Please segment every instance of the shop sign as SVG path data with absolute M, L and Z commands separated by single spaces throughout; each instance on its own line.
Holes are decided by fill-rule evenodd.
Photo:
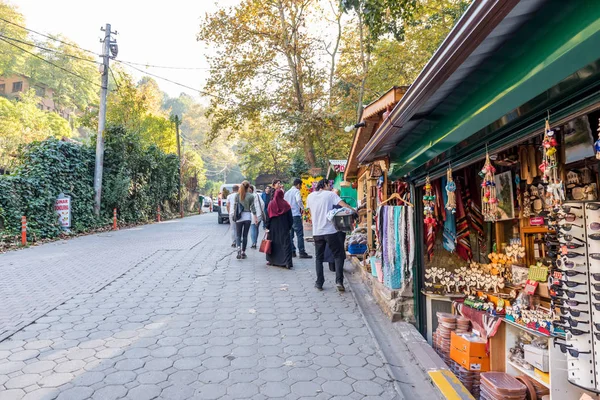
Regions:
M 530 217 L 530 225 L 533 226 L 540 226 L 544 225 L 544 218 L 542 217 Z
M 59 223 L 63 229 L 67 229 L 71 227 L 71 197 L 67 195 L 61 194 L 57 197 L 54 208 L 58 216 Z

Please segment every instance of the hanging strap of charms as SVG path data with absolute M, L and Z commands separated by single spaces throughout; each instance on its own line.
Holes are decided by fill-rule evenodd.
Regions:
M 435 198 L 429 176 L 427 176 L 425 186 L 425 193 L 423 197 L 424 211 L 424 221 L 426 228 L 426 237 L 427 251 L 428 259 L 431 260 L 433 256 L 435 239 L 435 231 L 434 229 L 437 223 L 434 217 Z
M 598 140 L 595 142 L 594 147 L 596 154 L 596 158 L 600 160 L 600 117 L 598 121 L 598 126 L 597 130 L 598 134 Z
M 546 192 L 547 202 L 554 206 L 559 206 L 565 198 L 564 193 L 563 183 L 559 178 L 558 172 L 557 141 L 555 137 L 555 132 L 550 128 L 549 117 L 545 122 L 545 132 L 542 144 L 543 150 L 543 160 L 539 168 L 542 172 L 542 178 L 544 183 L 547 184 L 547 188 Z
M 456 196 L 455 198 L 456 185 L 453 180 L 452 173 L 452 169 L 450 166 L 447 171 L 447 183 L 445 188 L 447 193 L 447 201 L 445 206 L 447 210 L 451 211 L 452 215 L 456 213 Z
M 485 221 L 491 222 L 495 222 L 497 218 L 498 208 L 498 200 L 496 192 L 495 175 L 495 168 L 492 164 L 489 155 L 486 149 L 486 160 L 484 165 L 479 174 L 483 179 L 481 186 L 482 186 L 482 212 Z

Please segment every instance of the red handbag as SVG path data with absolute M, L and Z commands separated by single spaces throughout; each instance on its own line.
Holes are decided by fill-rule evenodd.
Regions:
M 272 241 L 268 239 L 268 234 L 266 231 L 262 241 L 261 242 L 260 246 L 259 251 L 266 254 L 271 254 L 271 249 Z

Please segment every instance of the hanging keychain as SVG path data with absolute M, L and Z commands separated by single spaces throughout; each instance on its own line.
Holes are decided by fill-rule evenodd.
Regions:
M 447 171 L 447 183 L 445 188 L 447 193 L 447 198 L 446 209 L 450 211 L 454 215 L 456 212 L 456 196 L 455 198 L 456 185 L 453 180 L 452 173 L 452 169 L 450 166 Z

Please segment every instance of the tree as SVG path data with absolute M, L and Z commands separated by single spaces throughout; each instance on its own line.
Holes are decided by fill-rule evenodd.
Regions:
M 21 51 L 17 49 L 6 41 L 0 41 L 0 76 L 13 74 L 19 72 L 25 60 L 25 54 Z M 25 21 L 23 15 L 16 10 L 16 8 L 11 6 L 4 1 L 0 0 L 0 18 L 14 23 L 21 26 L 25 26 Z M 0 35 L 9 38 L 25 41 L 27 38 L 27 31 L 16 26 L 0 20 Z
M 214 137 L 221 131 L 228 128 L 235 132 L 248 121 L 268 120 L 270 127 L 284 133 L 291 141 L 302 148 L 308 164 L 312 167 L 316 166 L 315 139 L 325 125 L 336 124 L 326 108 L 328 97 L 327 85 L 328 65 L 322 62 L 323 41 L 314 34 L 314 23 L 324 14 L 318 0 L 243 0 L 239 5 L 207 15 L 200 28 L 198 39 L 218 49 L 216 55 L 210 58 L 211 74 L 205 89 L 214 95 L 209 110 L 212 120 L 212 133 Z
M 22 94 L 20 101 L 10 100 L 0 97 L 0 170 L 10 170 L 15 164 L 18 155 L 18 151 L 23 145 L 51 137 L 59 138 L 67 138 L 71 136 L 71 130 L 67 121 L 55 113 L 40 110 L 38 106 L 39 100 L 33 89 Z

